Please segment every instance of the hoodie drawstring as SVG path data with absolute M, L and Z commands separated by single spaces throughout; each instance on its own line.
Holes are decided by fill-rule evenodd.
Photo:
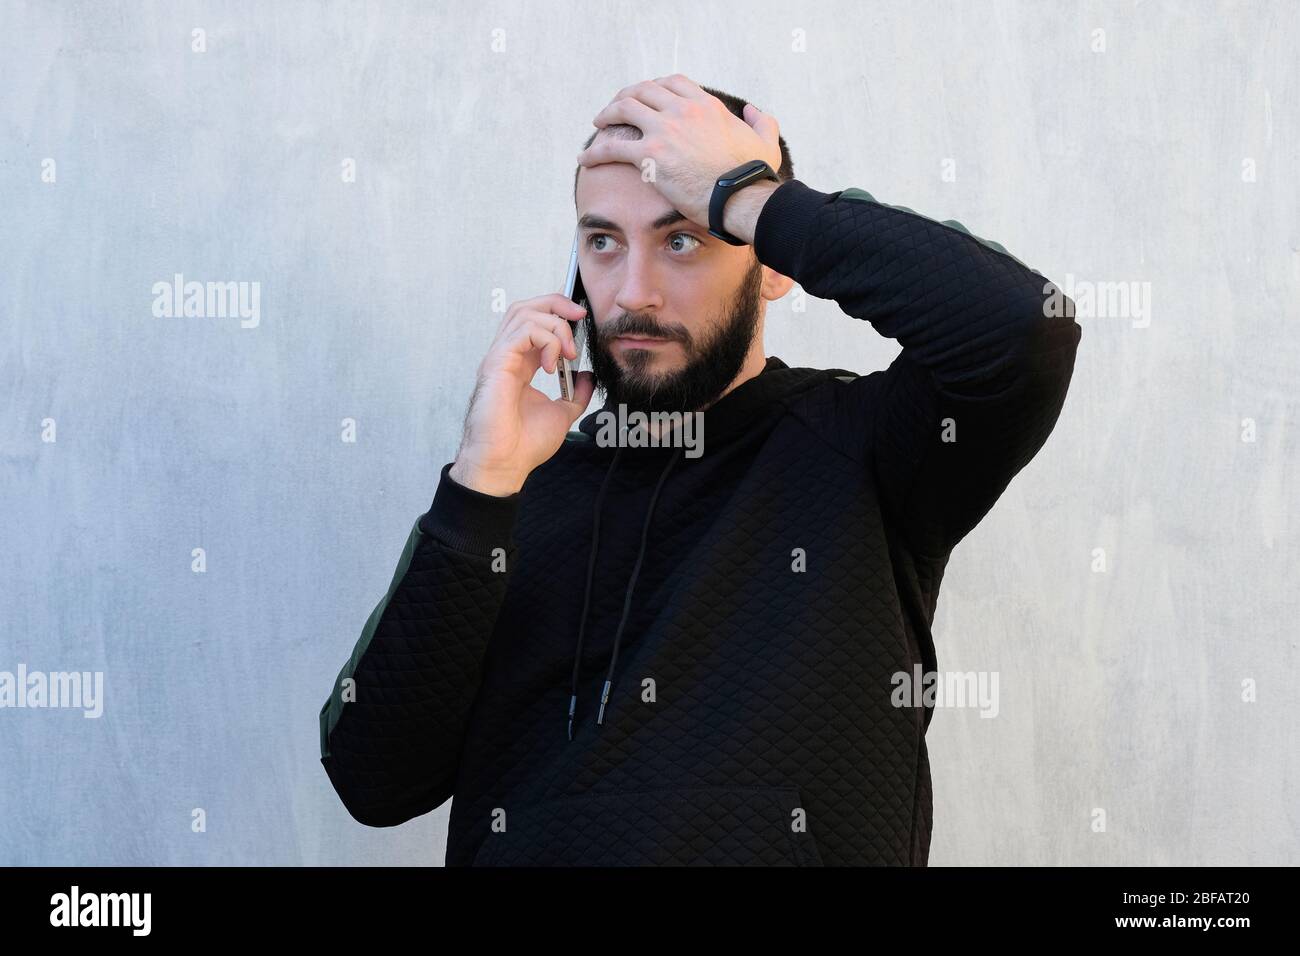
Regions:
M 577 697 L 577 690 L 584 638 L 599 540 L 599 528 L 602 506 L 610 480 L 623 447 L 619 446 L 615 452 L 595 500 L 592 543 L 590 548 L 583 606 L 580 621 L 580 627 L 571 682 L 571 695 L 568 713 L 568 737 L 572 741 Z
M 648 507 L 637 558 L 628 583 L 622 615 L 616 631 L 610 663 L 601 696 L 597 724 L 603 725 L 603 716 L 611 688 L 624 626 L 629 615 L 634 588 L 646 550 L 649 529 L 659 495 L 670 471 L 680 456 L 682 449 L 676 448 L 661 473 Z M 582 651 L 599 540 L 600 512 L 610 479 L 622 450 L 621 446 L 616 450 L 596 499 L 592 541 L 579 635 L 575 656 L 568 716 L 568 738 L 572 741 L 577 698 L 577 690 L 582 657 Z

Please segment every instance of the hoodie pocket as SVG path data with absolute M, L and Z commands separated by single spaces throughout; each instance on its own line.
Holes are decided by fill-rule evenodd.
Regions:
M 583 794 L 557 798 L 513 809 L 505 805 L 505 830 L 487 833 L 473 863 L 477 866 L 815 866 L 824 865 L 810 827 L 795 826 L 807 816 L 797 787 L 767 788 L 716 787 L 656 789 Z

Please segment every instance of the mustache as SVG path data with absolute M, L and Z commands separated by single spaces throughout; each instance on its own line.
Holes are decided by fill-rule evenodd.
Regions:
M 689 341 L 690 335 L 682 325 L 663 325 L 647 317 L 627 313 L 604 324 L 596 326 L 598 336 L 602 339 L 607 340 L 622 336 L 635 336 L 668 340 Z

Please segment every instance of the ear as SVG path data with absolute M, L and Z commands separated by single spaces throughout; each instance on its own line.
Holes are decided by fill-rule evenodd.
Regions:
M 794 280 L 766 266 L 762 266 L 762 281 L 761 294 L 764 299 L 770 301 L 778 300 L 787 294 L 795 284 Z

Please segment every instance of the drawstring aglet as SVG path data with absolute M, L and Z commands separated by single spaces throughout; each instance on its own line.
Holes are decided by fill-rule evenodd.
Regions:
M 573 738 L 573 730 L 575 707 L 576 709 L 577 694 L 571 695 L 568 717 L 568 738 L 571 742 Z
M 601 698 L 601 705 L 598 714 L 597 724 L 603 725 L 603 717 L 611 686 L 611 681 L 607 679 L 604 685 Z

